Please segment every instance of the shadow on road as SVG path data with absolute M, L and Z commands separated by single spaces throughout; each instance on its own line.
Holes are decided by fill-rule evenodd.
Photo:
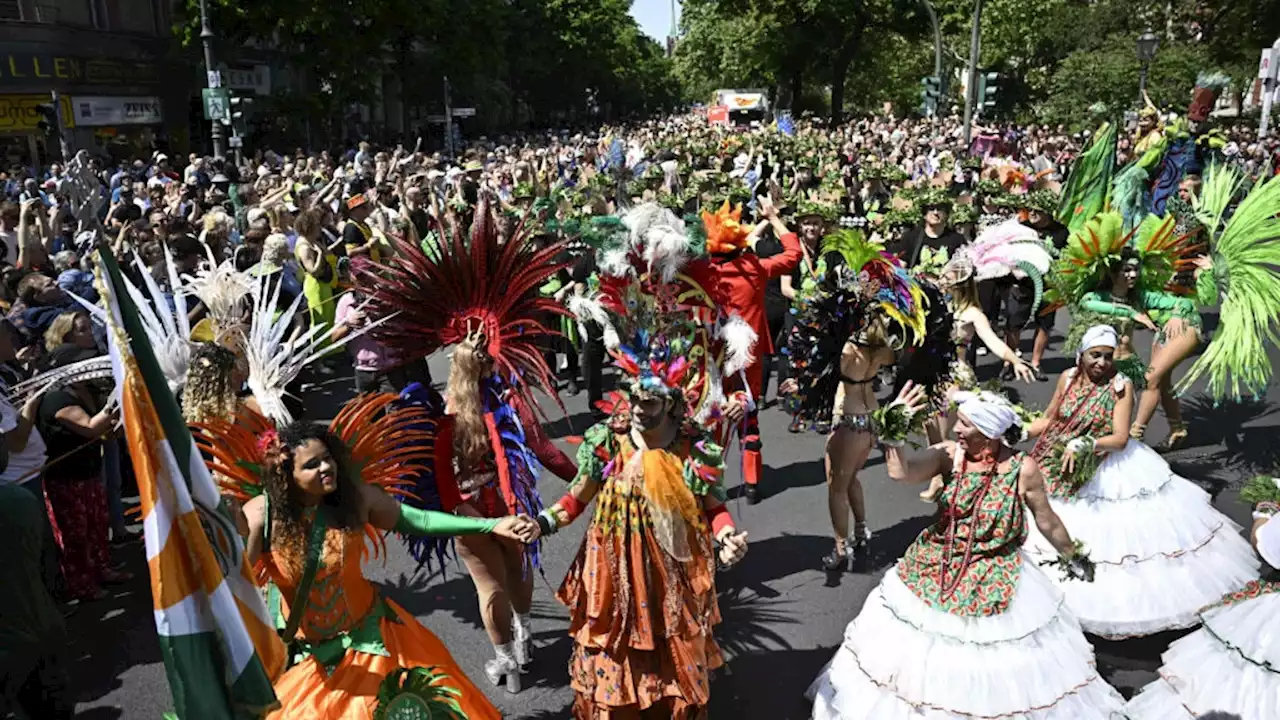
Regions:
M 767 718 L 771 720 L 804 720 L 810 717 L 812 705 L 803 697 L 803 691 L 815 679 L 822 668 L 833 656 L 835 648 L 821 647 L 807 650 L 770 650 L 739 656 L 718 672 L 712 684 L 709 718 Z
M 135 542 L 113 548 L 113 559 L 123 563 L 126 570 L 134 574 L 134 579 L 123 585 L 108 587 L 109 597 L 95 602 L 82 602 L 66 620 L 68 637 L 73 638 L 70 673 L 77 703 L 91 703 L 122 687 L 121 676 L 132 667 L 161 662 L 159 644 L 155 633 L 147 566 L 141 542 Z M 111 707 L 98 707 L 82 711 L 78 716 L 102 719 L 120 717 L 121 710 Z M 151 627 L 151 632 L 131 631 L 140 627 Z
M 901 558 L 907 548 L 919 535 L 923 530 L 933 524 L 936 519 L 932 516 L 919 516 L 904 519 L 893 525 L 873 533 L 870 543 L 870 553 L 862 556 L 858 564 L 858 571 L 866 573 L 874 573 L 885 569 Z
M 1237 479 L 1241 483 L 1253 474 L 1274 471 L 1280 464 L 1280 445 L 1273 441 L 1280 426 L 1280 415 L 1275 412 L 1275 405 L 1269 401 L 1247 401 L 1217 404 L 1208 395 L 1198 394 L 1182 401 L 1184 417 L 1188 420 L 1190 446 L 1178 452 L 1193 454 L 1207 466 L 1221 472 L 1224 468 L 1242 476 Z M 1220 446 L 1207 454 L 1194 452 L 1198 448 Z
M 1087 636 L 1094 647 L 1099 672 L 1110 679 L 1111 684 L 1127 698 L 1131 697 L 1146 684 L 1161 665 L 1161 655 L 1172 642 L 1192 632 L 1190 629 L 1163 632 L 1148 636 L 1124 640 L 1107 640 L 1091 635 Z

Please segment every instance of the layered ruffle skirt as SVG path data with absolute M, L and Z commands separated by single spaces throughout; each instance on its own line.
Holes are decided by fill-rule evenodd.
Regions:
M 1067 597 L 1067 604 L 1086 632 L 1109 639 L 1135 637 L 1197 625 L 1200 610 L 1257 578 L 1259 564 L 1249 543 L 1240 535 L 1240 527 L 1212 506 L 1209 495 L 1194 484 L 1174 474 L 1163 458 L 1142 443 L 1131 440 L 1122 451 L 1107 455 L 1092 478 L 1070 499 L 1050 496 L 1050 503 L 1073 538 L 1082 542 L 1097 567 L 1095 581 L 1090 583 L 1054 579 Z M 1031 522 L 1025 550 L 1035 563 L 1053 559 L 1059 555 Z
M 1093 653 L 1078 624 L 1065 607 L 1062 596 L 1045 574 L 1024 561 L 1015 592 L 1005 612 L 990 616 L 961 616 L 934 609 L 905 586 L 894 568 L 867 599 L 860 614 L 847 626 L 842 646 L 810 688 L 814 720 L 942 720 L 1016 718 L 1020 720 L 1110 720 L 1122 718 L 1123 699 L 1096 672 Z
M 1280 717 L 1280 627 L 1280 593 L 1272 586 L 1254 584 L 1241 593 L 1248 598 L 1208 608 L 1202 614 L 1203 628 L 1173 643 L 1164 654 L 1159 679 L 1149 685 L 1131 700 L 1125 710 L 1132 720 L 1192 720 L 1216 712 L 1237 720 L 1272 720 Z M 1247 596 L 1260 591 L 1255 598 Z

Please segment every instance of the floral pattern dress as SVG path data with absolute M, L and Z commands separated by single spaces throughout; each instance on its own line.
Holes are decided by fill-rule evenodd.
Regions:
M 703 496 L 724 498 L 719 482 L 723 464 L 721 449 L 693 428 L 686 428 L 667 450 L 647 450 L 643 457 L 643 477 L 635 479 L 622 470 L 637 451 L 628 433 L 600 424 L 588 429 L 579 452 L 579 480 L 600 483 L 592 517 L 584 542 L 557 596 L 569 609 L 574 648 L 570 662 L 570 681 L 575 692 L 574 717 L 583 720 L 637 718 L 643 711 L 674 720 L 706 718 L 710 672 L 724 662 L 711 630 L 720 620 L 714 578 L 716 562 L 710 529 L 701 513 Z M 675 493 L 698 509 L 685 523 L 689 559 L 680 560 L 662 546 L 654 499 Z
M 1073 439 L 1080 437 L 1098 438 L 1111 434 L 1114 408 L 1128 384 L 1123 376 L 1118 374 L 1111 380 L 1096 384 L 1074 368 L 1069 371 L 1068 385 L 1058 411 L 1031 451 L 1031 456 L 1040 466 L 1047 492 L 1053 497 L 1072 498 L 1081 486 L 1075 479 L 1066 476 L 1062 470 L 1061 454 L 1065 445 Z
M 1023 504 L 1017 489 L 1019 475 L 1025 455 L 1017 452 L 1002 473 L 997 467 L 980 470 L 960 470 L 947 483 L 939 499 L 941 515 L 937 523 L 923 532 L 909 548 L 896 569 L 902 581 L 915 595 L 935 609 L 962 616 L 991 616 L 1006 612 L 1017 586 L 1022 564 L 1020 552 L 1027 531 Z

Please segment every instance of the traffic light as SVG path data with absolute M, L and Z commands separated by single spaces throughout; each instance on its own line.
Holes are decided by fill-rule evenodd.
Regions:
M 990 110 L 996 107 L 999 88 L 1000 75 L 996 72 L 980 72 L 978 78 L 977 106 L 981 109 Z
M 223 123 L 229 126 L 235 123 L 243 122 L 246 116 L 251 110 L 250 106 L 254 103 L 252 98 L 242 97 L 233 93 L 228 96 L 229 108 L 227 114 L 223 119 Z
M 37 128 L 47 137 L 56 137 L 60 135 L 60 128 L 56 106 L 51 103 L 39 104 L 36 109 L 42 118 L 37 122 Z
M 926 76 L 921 82 L 923 87 L 922 91 L 923 105 L 923 113 L 928 116 L 932 116 L 937 114 L 942 94 L 941 79 L 936 76 Z

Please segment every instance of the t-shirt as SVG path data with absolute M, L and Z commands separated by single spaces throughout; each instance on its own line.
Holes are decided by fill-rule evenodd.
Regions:
M 0 253 L 4 253 L 0 260 L 11 265 L 16 265 L 18 257 L 18 238 L 16 232 L 4 230 L 0 230 Z
M 93 411 L 85 407 L 81 400 L 68 389 L 58 389 L 47 393 L 42 400 L 37 415 L 37 426 L 46 446 L 47 455 L 55 462 L 45 470 L 45 479 L 82 479 L 99 475 L 102 463 L 102 444 L 100 439 L 88 439 L 72 431 L 56 418 L 57 413 L 65 408 L 79 406 L 92 416 Z
M 375 372 L 385 371 L 394 365 L 389 353 L 385 347 L 375 341 L 369 332 L 346 342 L 346 349 L 353 359 L 356 370 Z M 346 292 L 339 298 L 335 313 L 335 323 L 343 323 L 355 309 L 360 301 L 354 292 Z M 356 332 L 360 328 L 352 328 L 352 332 Z
M 0 474 L 0 486 L 8 485 L 21 480 L 25 482 L 35 478 L 32 472 L 41 468 L 47 459 L 46 446 L 38 430 L 32 426 L 25 448 L 21 451 L 10 453 L 8 466 Z M 3 392 L 0 396 L 0 433 L 10 433 L 20 424 L 19 411 L 7 400 L 8 388 L 0 385 Z
M 954 255 L 955 251 L 967 243 L 965 238 L 949 226 L 938 238 L 929 237 L 925 231 L 925 226 L 922 225 L 907 232 L 897 241 L 888 245 L 886 249 L 899 257 L 907 267 L 914 267 L 918 261 L 922 248 L 927 247 L 933 249 L 946 248 L 949 256 Z
M 789 306 L 789 302 L 781 292 L 781 277 L 767 280 L 765 296 L 766 314 L 771 317 L 775 317 L 785 312 Z M 762 258 L 766 258 L 780 254 L 785 250 L 780 242 L 770 231 L 763 234 L 755 245 L 755 253 Z M 791 274 L 792 276 L 793 287 L 800 287 L 796 283 L 801 271 L 799 265 Z

